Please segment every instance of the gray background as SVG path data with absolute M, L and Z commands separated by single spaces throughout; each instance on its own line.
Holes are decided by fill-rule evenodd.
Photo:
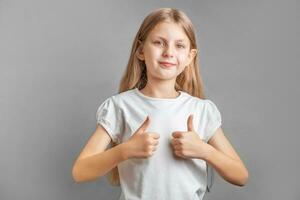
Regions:
M 250 177 L 248 184 L 243 187 L 231 185 L 217 175 L 212 193 L 208 193 L 205 199 L 251 200 L 256 199 L 300 199 L 299 183 L 299 134 L 298 130 L 299 102 L 299 23 L 299 1 L 181 1 L 101 1 L 41 0 L 14 1 L 2 0 L 0 4 L 0 127 L 1 134 L 0 147 L 0 199 L 56 200 L 97 199 L 115 200 L 119 196 L 120 188 L 110 186 L 105 177 L 86 183 L 76 183 L 72 180 L 71 171 L 73 163 L 96 127 L 96 109 L 108 97 L 116 93 L 121 76 L 127 63 L 133 38 L 145 16 L 154 9 L 160 7 L 173 7 L 184 11 L 191 19 L 196 27 L 202 75 L 205 83 L 205 90 L 208 98 L 215 102 L 221 112 L 223 120 L 223 130 L 249 169 Z

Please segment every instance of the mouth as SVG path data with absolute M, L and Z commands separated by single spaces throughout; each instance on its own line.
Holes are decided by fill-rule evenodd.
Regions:
M 174 63 L 166 62 L 159 62 L 160 65 L 166 68 L 168 68 L 176 66 Z

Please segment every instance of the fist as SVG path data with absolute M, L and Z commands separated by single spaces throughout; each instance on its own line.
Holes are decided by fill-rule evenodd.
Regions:
M 128 152 L 128 158 L 147 158 L 153 155 L 156 149 L 159 142 L 160 135 L 158 133 L 152 132 L 146 132 L 146 129 L 149 127 L 150 123 L 150 119 L 148 115 L 146 119 L 137 130 L 130 138 L 127 142 Z
M 171 141 L 171 146 L 172 144 L 174 154 L 179 157 L 184 158 L 196 158 L 203 159 L 205 156 L 206 151 L 207 153 L 208 144 L 204 142 L 196 132 L 194 129 L 193 124 L 193 114 L 188 117 L 187 123 L 187 127 L 188 131 L 187 132 L 177 131 L 173 132 L 172 135 L 173 137 Z

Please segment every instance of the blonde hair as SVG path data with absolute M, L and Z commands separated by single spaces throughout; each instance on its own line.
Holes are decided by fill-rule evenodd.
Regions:
M 196 38 L 195 32 L 191 21 L 183 12 L 176 9 L 170 8 L 160 8 L 153 11 L 145 18 L 140 27 L 136 35 L 134 40 L 126 70 L 123 75 L 119 87 L 119 93 L 135 88 L 141 89 L 146 86 L 147 81 L 146 66 L 144 61 L 139 60 L 137 56 L 145 41 L 147 37 L 150 32 L 158 23 L 163 22 L 173 22 L 181 26 L 185 32 L 190 41 L 190 49 L 197 49 Z M 203 88 L 203 82 L 200 75 L 200 70 L 198 56 L 196 55 L 191 63 L 185 68 L 183 72 L 178 75 L 176 79 L 175 88 L 177 90 L 185 91 L 191 95 L 203 99 L 205 99 Z M 109 172 L 109 181 L 111 185 L 120 185 L 119 175 L 117 166 Z M 113 142 L 112 147 L 118 144 Z

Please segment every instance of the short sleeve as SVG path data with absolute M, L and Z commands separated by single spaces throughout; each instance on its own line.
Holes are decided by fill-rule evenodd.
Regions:
M 111 97 L 107 99 L 98 107 L 96 115 L 97 124 L 102 125 L 105 130 L 107 131 L 113 142 L 115 142 L 119 143 L 119 139 L 121 134 L 123 131 L 123 127 L 122 123 L 123 121 L 122 114 L 120 109 L 116 104 L 115 100 Z
M 207 121 L 205 129 L 205 136 L 204 140 L 207 142 L 208 142 L 210 138 L 214 135 L 215 131 L 221 126 L 222 122 L 221 114 L 220 113 L 216 105 L 210 100 L 206 99 L 205 105 L 206 115 Z

